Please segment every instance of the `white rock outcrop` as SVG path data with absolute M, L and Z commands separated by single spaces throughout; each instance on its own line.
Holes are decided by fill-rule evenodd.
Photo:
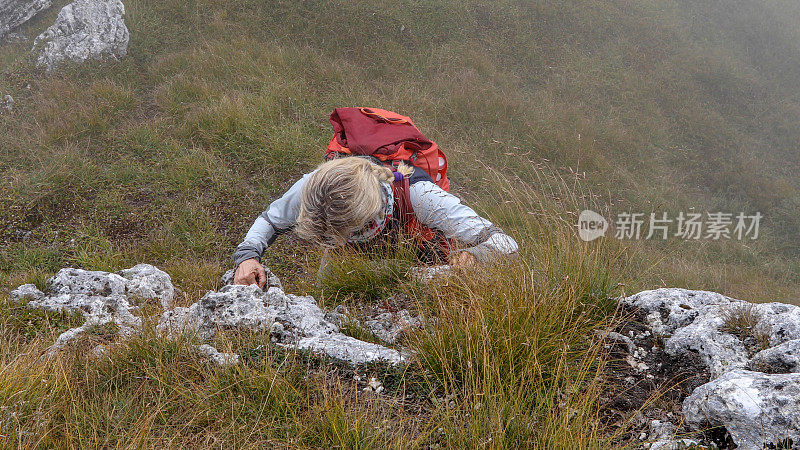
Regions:
M 356 339 L 340 332 L 338 325 L 326 319 L 326 312 L 319 307 L 313 297 L 288 294 L 278 287 L 269 287 L 266 293 L 257 286 L 228 285 L 215 292 L 209 292 L 198 302 L 188 307 L 165 311 L 158 326 L 160 330 L 169 333 L 195 331 L 204 339 L 210 339 L 220 329 L 240 328 L 270 330 L 277 345 L 309 351 L 353 364 L 381 362 L 393 364 L 404 362 L 408 356 L 399 351 Z
M 33 47 L 38 54 L 37 64 L 51 70 L 64 61 L 82 62 L 90 59 L 121 58 L 126 55 L 129 41 L 129 32 L 123 20 L 124 6 L 120 0 L 75 0 L 60 11 L 54 24 L 36 38 Z
M 710 381 L 695 388 L 683 402 L 682 409 L 687 424 L 698 430 L 724 426 L 737 446 L 742 449 L 792 448 L 800 443 L 800 340 L 800 307 L 781 303 L 755 304 L 730 298 L 714 292 L 668 288 L 641 292 L 620 300 L 623 306 L 638 310 L 648 329 L 661 341 L 665 354 L 697 360 L 708 369 Z
M 140 306 L 136 302 L 141 300 L 156 299 L 162 304 L 171 304 L 174 292 L 169 275 L 151 265 L 141 264 L 129 269 L 116 273 L 67 268 L 63 269 L 50 279 L 46 293 L 41 291 L 31 284 L 21 286 L 10 293 L 10 300 L 27 303 L 28 307 L 56 311 L 76 312 L 84 315 L 85 323 L 79 327 L 68 330 L 60 335 L 49 351 L 57 351 L 93 326 L 104 325 L 110 323 L 117 325 L 121 336 L 130 336 L 137 333 L 141 327 L 141 318 L 135 314 Z
M 794 448 L 791 443 L 800 444 L 800 374 L 767 374 L 737 369 L 726 373 L 712 381 L 697 388 L 683 401 L 683 411 L 686 421 L 700 428 L 708 426 L 725 426 L 740 450 L 753 450 L 765 448 Z
M 359 340 L 341 333 L 338 325 L 330 320 L 331 315 L 320 308 L 313 297 L 286 294 L 280 286 L 280 281 L 268 270 L 270 285 L 265 292 L 257 286 L 227 285 L 217 291 L 210 291 L 197 302 L 188 307 L 173 307 L 174 288 L 168 274 L 151 265 L 141 264 L 115 273 L 68 268 L 60 270 L 49 282 L 48 288 L 43 292 L 31 284 L 21 286 L 10 293 L 10 299 L 26 303 L 29 307 L 55 311 L 78 312 L 86 318 L 83 325 L 66 331 L 60 335 L 49 352 L 58 351 L 93 326 L 111 323 L 118 325 L 120 338 L 129 337 L 141 331 L 142 323 L 139 307 L 142 301 L 152 300 L 160 305 L 164 310 L 157 326 L 157 330 L 173 336 L 183 333 L 197 333 L 201 340 L 212 339 L 220 329 L 258 329 L 269 330 L 273 342 L 283 347 L 309 351 L 353 364 L 382 362 L 394 364 L 406 361 L 407 355 L 401 351 Z M 220 365 L 232 364 L 238 361 L 238 355 L 219 352 L 208 344 L 202 344 L 196 351 Z
M 40 12 L 50 7 L 52 3 L 51 0 L 0 0 L 0 41 L 12 30 L 28 21 Z
M 714 292 L 667 288 L 641 292 L 621 300 L 624 306 L 640 308 L 646 315 L 646 323 L 653 333 L 664 340 L 665 352 L 674 355 L 690 352 L 696 353 L 708 367 L 713 379 L 729 371 L 738 368 L 745 368 L 751 357 L 749 348 L 754 344 L 764 344 L 772 347 L 794 339 L 800 339 L 800 307 L 781 303 L 771 303 L 755 304 L 730 298 Z M 732 315 L 742 314 L 743 310 L 752 321 L 748 331 L 751 335 L 761 337 L 762 342 L 750 342 L 730 331 L 728 323 Z

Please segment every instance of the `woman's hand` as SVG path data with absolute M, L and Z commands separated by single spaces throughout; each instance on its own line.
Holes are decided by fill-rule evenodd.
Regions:
M 254 258 L 251 258 L 240 263 L 236 270 L 233 283 L 241 285 L 247 285 L 256 284 L 263 290 L 267 282 L 266 271 L 258 260 Z
M 466 268 L 473 267 L 478 264 L 475 256 L 468 252 L 463 251 L 451 257 L 449 262 L 452 267 L 457 268 Z

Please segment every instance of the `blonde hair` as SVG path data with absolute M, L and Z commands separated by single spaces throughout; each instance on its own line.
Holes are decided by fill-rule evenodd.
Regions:
M 374 163 L 364 157 L 342 157 L 321 164 L 305 183 L 301 191 L 301 205 L 295 228 L 295 232 L 299 237 L 326 247 L 335 247 L 345 244 L 350 234 L 360 229 L 379 214 L 383 206 L 383 196 L 380 182 L 392 183 L 394 179 L 393 171 L 388 167 Z M 402 162 L 397 170 L 405 176 L 410 176 L 414 169 Z

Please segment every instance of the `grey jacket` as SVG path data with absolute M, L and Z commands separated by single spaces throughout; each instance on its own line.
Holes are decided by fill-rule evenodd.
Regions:
M 449 239 L 454 239 L 466 248 L 461 249 L 474 255 L 479 262 L 490 260 L 493 256 L 514 254 L 518 251 L 518 243 L 488 220 L 479 216 L 473 209 L 461 203 L 460 199 L 437 186 L 423 170 L 416 170 L 410 180 L 409 196 L 414 213 L 420 223 L 434 230 L 439 230 Z M 260 260 L 264 252 L 277 236 L 292 229 L 299 214 L 300 200 L 300 192 L 311 173 L 306 174 L 291 187 L 283 196 L 271 203 L 267 209 L 257 217 L 242 243 L 238 245 L 233 257 L 234 262 L 237 266 L 243 261 L 253 258 Z

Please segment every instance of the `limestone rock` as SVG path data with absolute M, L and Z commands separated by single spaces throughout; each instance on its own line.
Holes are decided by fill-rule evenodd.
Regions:
M 768 342 L 769 346 L 775 346 L 790 340 L 800 339 L 800 307 L 783 303 L 773 302 L 754 305 L 757 313 L 760 317 L 756 328 L 765 334 L 768 338 Z
M 127 280 L 126 290 L 129 295 L 133 295 L 145 298 L 158 298 L 163 308 L 167 309 L 171 308 L 175 292 L 170 276 L 165 272 L 149 264 L 139 264 L 129 269 L 124 269 L 118 273 Z
M 767 345 L 774 346 L 793 339 L 800 339 L 800 307 L 779 303 L 754 304 L 730 298 L 714 292 L 667 288 L 641 292 L 621 300 L 624 305 L 639 308 L 645 312 L 647 325 L 655 334 L 663 339 L 666 352 L 671 355 L 692 352 L 698 354 L 708 367 L 713 380 L 728 371 L 746 367 L 751 356 L 753 344 L 727 328 L 728 316 L 737 311 L 747 311 L 753 323 L 748 328 L 752 334 L 762 336 Z
M 767 374 L 737 369 L 728 372 L 716 379 L 697 388 L 683 401 L 683 413 L 687 422 L 699 428 L 710 426 L 724 426 L 728 431 L 739 448 L 744 450 L 759 449 L 769 446 L 788 449 L 790 446 L 778 447 L 781 443 L 800 442 L 800 374 Z
M 404 309 L 397 312 L 383 312 L 364 322 L 367 328 L 377 337 L 387 344 L 393 345 L 401 339 L 409 329 L 421 326 L 422 323 L 420 319 L 412 316 L 407 310 Z
M 51 5 L 51 0 L 0 0 L 0 39 L 2 39 L 12 30 L 28 21 L 38 13 L 50 7 Z
M 35 285 L 31 284 L 25 284 L 12 291 L 9 295 L 10 300 L 21 303 L 27 303 L 31 301 L 40 301 L 45 298 L 45 294 L 38 289 Z
M 236 364 L 239 362 L 239 355 L 228 353 L 220 352 L 214 347 L 208 344 L 204 344 L 197 347 L 197 351 L 203 356 L 220 366 L 224 366 Z
M 130 302 L 129 295 L 134 294 L 141 299 L 158 298 L 163 302 L 172 299 L 172 286 L 167 274 L 152 266 L 142 264 L 122 272 L 127 278 L 119 274 L 70 268 L 63 269 L 50 279 L 46 293 L 38 290 L 32 285 L 23 285 L 10 293 L 10 298 L 15 301 L 26 302 L 28 307 L 56 311 L 78 312 L 85 317 L 84 325 L 66 331 L 60 335 L 50 349 L 51 352 L 59 350 L 93 326 L 113 323 L 117 325 L 121 336 L 127 337 L 137 333 L 141 326 L 141 318 L 134 314 L 138 307 Z
M 680 450 L 692 448 L 697 448 L 698 444 L 696 440 L 685 438 L 680 438 L 676 436 L 677 432 L 677 427 L 669 421 L 659 420 L 652 420 L 648 426 L 649 430 L 648 437 L 649 442 L 643 445 L 650 450 Z
M 164 311 L 156 327 L 157 331 L 161 332 L 173 337 L 177 336 L 184 333 L 198 333 L 200 326 L 200 321 L 198 311 L 200 304 L 196 303 L 188 307 L 176 307 L 170 310 Z
M 124 6 L 120 0 L 75 0 L 60 11 L 54 24 L 37 37 L 34 42 L 34 48 L 38 53 L 37 64 L 51 70 L 65 60 L 80 62 L 90 59 L 121 58 L 126 55 L 129 38 L 129 32 L 123 20 Z
M 800 339 L 794 339 L 761 351 L 755 354 L 748 364 L 748 369 L 768 373 L 800 373 Z
M 218 330 L 228 328 L 244 328 L 270 330 L 278 345 L 324 354 L 332 358 L 355 364 L 378 362 L 399 363 L 406 360 L 406 356 L 399 351 L 359 340 L 341 333 L 338 326 L 326 319 L 326 312 L 320 309 L 313 297 L 287 294 L 279 287 L 271 287 L 265 292 L 256 286 L 228 285 L 215 292 L 209 292 L 197 303 L 187 308 L 165 311 L 158 327 L 163 330 L 189 329 L 198 331 L 202 339 L 212 338 Z
M 643 292 L 620 300 L 623 306 L 637 308 L 647 328 L 657 338 L 652 349 L 661 348 L 668 356 L 701 362 L 709 371 L 711 381 L 697 387 L 683 402 L 683 412 L 686 422 L 699 430 L 723 426 L 740 449 L 777 448 L 792 448 L 800 443 L 800 307 L 781 303 L 753 304 L 711 292 L 680 289 L 658 289 Z M 669 439 L 658 439 L 669 447 L 677 442 Z
M 230 285 L 222 287 L 219 292 L 208 292 L 198 303 L 197 308 L 192 304 L 190 311 L 193 307 L 198 320 L 201 337 L 205 339 L 212 338 L 217 329 L 234 328 L 266 329 L 275 321 L 275 311 L 269 307 L 268 295 L 255 285 L 245 286 Z
M 218 292 L 210 291 L 197 302 L 188 307 L 172 307 L 174 289 L 169 275 L 151 265 L 141 264 L 115 273 L 68 268 L 62 269 L 51 279 L 44 293 L 31 284 L 21 286 L 10 293 L 12 301 L 26 302 L 28 307 L 56 311 L 78 312 L 85 317 L 84 324 L 60 334 L 50 351 L 57 351 L 94 326 L 112 323 L 117 325 L 120 337 L 127 338 L 139 332 L 142 326 L 142 319 L 139 315 L 139 301 L 151 299 L 158 301 L 164 310 L 157 326 L 158 330 L 172 336 L 184 333 L 197 333 L 201 339 L 212 339 L 219 330 L 237 328 L 269 330 L 272 340 L 278 345 L 318 353 L 353 364 L 384 362 L 395 364 L 406 361 L 407 355 L 397 350 L 359 340 L 341 333 L 338 324 L 330 320 L 331 314 L 319 308 L 313 297 L 287 294 L 280 288 L 280 281 L 270 272 L 273 286 L 264 291 L 257 286 L 230 285 L 222 287 Z M 216 362 L 228 363 L 234 360 L 233 356 L 211 352 L 206 346 L 198 350 Z

